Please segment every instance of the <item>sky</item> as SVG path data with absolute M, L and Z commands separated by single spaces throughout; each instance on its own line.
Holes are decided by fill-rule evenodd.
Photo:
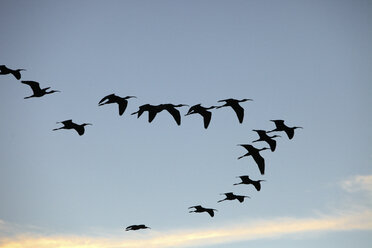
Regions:
M 0 247 L 78 248 L 185 247 L 241 248 L 246 247 L 369 247 L 372 242 L 372 117 L 371 113 L 372 77 L 372 2 L 362 0 L 284 1 L 159 1 L 37 1 L 1 0 L 0 63 L 14 69 L 24 68 L 21 79 L 39 81 L 41 86 L 62 91 L 36 99 L 22 99 L 32 94 L 31 89 L 10 75 L 0 75 Z M 245 109 L 244 123 L 240 124 L 231 108 L 212 109 L 212 119 L 208 129 L 204 129 L 201 116 L 185 116 L 189 107 L 180 108 L 182 122 L 179 127 L 168 113 L 162 112 L 149 124 L 146 115 L 138 118 L 131 114 L 141 105 L 166 103 L 211 106 L 226 98 L 253 99 L 240 105 Z M 251 156 L 237 160 L 246 151 L 237 144 L 250 144 L 259 137 L 251 129 L 274 130 L 273 119 L 283 119 L 288 126 L 301 126 L 290 141 L 284 133 L 278 133 L 276 152 L 261 151 L 266 163 L 265 175 L 261 175 Z M 133 95 L 124 114 L 119 117 L 117 105 L 98 106 L 99 99 L 111 93 L 121 96 Z M 92 123 L 82 137 L 72 130 L 51 131 L 61 125 L 55 122 L 67 120 Z M 241 175 L 265 180 L 259 193 L 250 185 L 233 186 Z M 226 191 L 251 196 L 244 202 L 230 201 L 218 202 Z M 188 207 L 195 205 L 219 209 L 213 219 L 205 213 L 189 213 Z M 135 224 L 145 224 L 152 229 L 126 232 L 125 227 Z M 258 148 L 266 147 L 265 143 L 253 143 Z

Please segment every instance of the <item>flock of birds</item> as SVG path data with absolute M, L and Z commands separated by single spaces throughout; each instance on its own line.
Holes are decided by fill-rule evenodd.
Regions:
M 285 132 L 289 139 L 293 139 L 294 135 L 295 129 L 302 128 L 297 126 L 290 127 L 285 124 L 283 120 L 270 120 L 275 124 L 275 128 L 269 131 L 253 129 L 260 137 L 251 143 L 260 142 L 266 142 L 270 148 L 264 147 L 259 149 L 250 144 L 238 144 L 248 151 L 237 159 L 240 159 L 251 155 L 257 165 L 261 175 L 265 174 L 265 161 L 260 152 L 264 150 L 270 150 L 274 152 L 276 148 L 276 138 L 281 136 L 277 135 L 269 136 L 268 133 L 275 132 Z M 234 111 L 238 119 L 239 123 L 243 123 L 244 115 L 244 108 L 239 104 L 248 101 L 252 101 L 252 99 L 245 99 L 239 100 L 230 98 L 217 101 L 224 105 L 216 106 L 204 107 L 199 104 L 191 106 L 185 116 L 193 114 L 200 114 L 203 118 L 204 128 L 207 129 L 210 123 L 212 115 L 211 110 L 226 107 L 231 107 Z M 130 115 L 137 115 L 138 119 L 144 112 L 148 112 L 148 122 L 151 123 L 157 114 L 165 110 L 170 114 L 178 125 L 181 125 L 181 116 L 180 112 L 177 108 L 188 106 L 187 104 L 172 104 L 169 103 L 156 105 L 146 104 L 139 106 L 139 110 Z M 111 94 L 104 97 L 99 101 L 98 105 L 101 106 L 108 104 L 118 104 L 119 116 L 123 115 L 127 107 L 129 99 L 137 97 L 131 96 L 121 97 L 114 94 Z M 39 83 L 35 81 L 22 81 L 20 82 L 27 85 L 33 90 L 33 94 L 23 98 L 27 99 L 37 97 L 41 97 L 45 95 L 55 93 L 61 91 L 55 90 L 50 90 L 51 87 L 41 88 Z M 52 131 L 63 129 L 74 129 L 80 136 L 84 134 L 85 130 L 85 126 L 93 124 L 87 123 L 79 124 L 75 123 L 71 120 L 67 120 L 56 123 L 64 125 Z M 253 180 L 248 175 L 238 176 L 241 181 L 232 185 L 238 185 L 242 184 L 249 185 L 253 185 L 257 191 L 261 191 L 261 182 L 266 180 Z M 0 75 L 12 74 L 17 80 L 21 80 L 21 71 L 25 71 L 25 69 L 10 69 L 4 65 L 0 65 Z M 206 208 L 200 205 L 197 205 L 189 207 L 189 213 L 200 213 L 207 212 L 212 218 L 218 209 L 210 208 Z M 241 195 L 237 195 L 232 192 L 220 194 L 226 197 L 217 202 L 237 200 L 241 203 L 250 196 Z M 138 225 L 133 225 L 126 227 L 126 231 L 133 230 L 146 229 L 150 228 L 143 224 Z

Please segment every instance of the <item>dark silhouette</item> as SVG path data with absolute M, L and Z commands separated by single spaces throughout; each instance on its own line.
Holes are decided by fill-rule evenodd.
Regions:
M 205 208 L 200 205 L 196 205 L 198 206 L 192 206 L 187 209 L 195 208 L 194 209 L 193 211 L 189 211 L 189 213 L 194 213 L 192 212 L 198 213 L 207 212 L 212 218 L 214 215 L 214 211 L 218 211 L 218 210 L 210 208 Z
M 137 114 L 137 118 L 138 118 L 146 111 L 148 111 L 148 122 L 151 123 L 155 117 L 157 113 L 161 112 L 163 110 L 160 107 L 160 105 L 154 105 L 147 104 L 140 106 L 138 111 L 131 114 L 132 115 L 133 115 Z
M 63 124 L 63 127 L 57 128 L 52 130 L 54 131 L 62 129 L 73 129 L 77 131 L 77 132 L 80 136 L 84 134 L 85 130 L 84 126 L 85 127 L 87 125 L 93 125 L 89 123 L 85 123 L 81 124 L 80 125 L 75 123 L 70 119 L 71 120 L 66 120 L 61 122 L 57 122 L 57 124 L 59 123 Z
M 217 102 L 225 102 L 225 104 L 221 106 L 217 106 L 216 108 L 219 109 L 217 108 L 227 107 L 231 107 L 235 112 L 238 118 L 240 124 L 241 123 L 243 122 L 244 114 L 244 108 L 241 107 L 239 103 L 241 102 L 252 101 L 254 100 L 250 99 L 245 99 L 239 100 L 230 98 L 228 99 L 220 100 Z
M 200 104 L 198 104 L 191 107 L 190 108 L 188 112 L 185 116 L 197 113 L 201 115 L 203 117 L 204 123 L 204 128 L 207 129 L 211 120 L 212 113 L 209 111 L 208 110 L 216 108 L 216 106 L 212 106 L 208 108 L 200 106 L 202 105 Z
M 106 104 L 117 103 L 119 107 L 119 115 L 121 116 L 125 111 L 127 107 L 128 103 L 128 101 L 127 100 L 131 98 L 136 98 L 136 96 L 132 96 L 120 97 L 114 94 L 110 94 L 101 99 L 98 105 L 101 106 Z
M 264 159 L 260 154 L 259 152 L 270 148 L 263 147 L 265 148 L 258 149 L 252 146 L 252 145 L 241 144 L 238 146 L 241 146 L 247 149 L 248 153 L 247 153 L 242 156 L 238 157 L 238 159 L 240 159 L 246 156 L 252 156 L 259 168 L 261 175 L 263 175 L 265 170 L 265 163 Z
M 259 134 L 259 139 L 256 140 L 252 142 L 252 143 L 260 141 L 264 141 L 268 143 L 270 147 L 271 151 L 275 151 L 276 145 L 276 141 L 272 138 L 280 137 L 282 137 L 278 135 L 268 136 L 266 131 L 264 130 L 256 130 L 254 129 L 253 131 L 257 132 L 258 136 Z
M 151 228 L 144 225 L 145 224 L 141 224 L 139 225 L 133 225 L 126 227 L 126 230 L 124 231 L 128 231 L 133 230 L 133 231 L 143 229 L 151 229 Z
M 11 74 L 18 80 L 22 79 L 21 78 L 21 74 L 20 71 L 25 71 L 25 69 L 18 69 L 14 70 L 9 68 L 4 65 L 0 65 L 0 75 L 4 75 Z
M 54 90 L 46 91 L 51 88 L 49 87 L 41 89 L 39 83 L 34 81 L 21 81 L 22 83 L 30 86 L 33 92 L 33 95 L 26 97 L 23 98 L 26 99 L 34 97 L 41 97 L 47 94 L 51 94 L 57 92 L 61 92 L 57 90 Z
M 244 202 L 244 198 L 251 198 L 248 196 L 240 195 L 236 195 L 232 192 L 227 192 L 229 193 L 223 193 L 220 195 L 225 195 L 226 197 L 227 198 L 218 201 L 218 203 L 226 200 L 238 200 L 240 203 Z
M 289 139 L 292 139 L 294 135 L 294 130 L 298 128 L 303 128 L 301 127 L 296 127 L 298 126 L 290 127 L 289 127 L 284 124 L 284 120 L 270 120 L 275 123 L 276 128 L 272 130 L 267 132 L 268 133 L 278 131 L 284 131 L 287 135 Z
M 251 184 L 255 187 L 257 191 L 260 191 L 261 187 L 261 183 L 259 183 L 266 180 L 256 180 L 258 181 L 250 179 L 248 175 L 246 175 L 242 176 L 236 177 L 241 179 L 241 182 L 240 183 L 236 183 L 232 185 L 247 184 Z
M 172 104 L 168 103 L 170 104 L 162 104 L 158 105 L 160 110 L 159 112 L 163 111 L 164 110 L 168 111 L 172 116 L 178 125 L 182 124 L 181 123 L 181 117 L 180 112 L 175 108 L 185 106 L 190 106 L 185 104 L 180 104 L 176 105 Z

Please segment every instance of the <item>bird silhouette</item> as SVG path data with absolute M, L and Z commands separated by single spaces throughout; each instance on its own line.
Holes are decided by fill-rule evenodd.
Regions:
M 236 195 L 232 192 L 227 192 L 229 193 L 223 193 L 220 195 L 225 195 L 226 197 L 227 198 L 218 201 L 218 203 L 226 200 L 238 200 L 240 203 L 244 202 L 244 198 L 251 198 L 248 196 L 240 195 Z
M 46 91 L 51 88 L 49 87 L 41 89 L 39 83 L 35 81 L 21 81 L 22 83 L 27 85 L 30 86 L 33 92 L 33 95 L 26 97 L 23 98 L 26 99 L 34 97 L 41 97 L 47 94 L 51 94 L 57 92 L 61 92 L 57 90 L 54 90 Z
M 267 132 L 268 133 L 278 131 L 284 131 L 287 135 L 289 139 L 292 139 L 294 135 L 294 130 L 300 128 L 302 129 L 304 127 L 299 127 L 295 126 L 293 127 L 289 127 L 284 124 L 284 120 L 270 120 L 275 123 L 276 128 L 272 130 Z
M 101 106 L 106 104 L 117 103 L 119 108 L 119 115 L 121 116 L 125 111 L 127 107 L 128 103 L 128 99 L 132 98 L 136 98 L 136 96 L 132 96 L 120 97 L 114 94 L 110 94 L 101 99 L 98 105 Z
M 264 130 L 256 130 L 254 129 L 253 131 L 257 132 L 258 136 L 259 134 L 259 139 L 256 140 L 251 143 L 262 141 L 264 141 L 268 143 L 270 147 L 271 151 L 275 151 L 276 147 L 276 141 L 273 139 L 277 137 L 282 137 L 278 135 L 268 136 L 266 131 Z
M 87 125 L 93 125 L 89 123 L 78 124 L 74 123 L 70 118 L 70 120 L 66 120 L 61 122 L 57 122 L 57 124 L 60 123 L 64 125 L 62 127 L 53 129 L 53 131 L 59 130 L 62 129 L 74 129 L 80 136 L 84 134 L 85 130 L 84 126 L 85 127 Z
M 266 180 L 254 180 L 250 179 L 248 175 L 246 175 L 242 176 L 236 177 L 241 179 L 241 182 L 240 183 L 236 183 L 232 185 L 247 184 L 251 184 L 255 187 L 257 191 L 260 191 L 261 189 L 261 183 L 259 183 Z
M 239 144 L 239 146 L 241 146 L 245 148 L 248 152 L 242 156 L 238 157 L 238 159 L 240 159 L 246 156 L 252 156 L 259 168 L 261 175 L 264 175 L 265 167 L 265 163 L 264 159 L 260 154 L 259 152 L 270 148 L 265 147 L 260 149 L 258 149 L 256 148 L 251 145 L 243 144 Z
M 133 225 L 126 227 L 126 230 L 124 231 L 128 231 L 133 230 L 133 231 L 143 229 L 151 229 L 151 228 L 144 225 L 145 224 L 141 224 L 139 225 Z
M 155 117 L 157 113 L 161 112 L 162 110 L 160 106 L 161 105 L 155 105 L 145 104 L 141 106 L 140 106 L 138 111 L 130 114 L 133 115 L 137 114 L 137 118 L 138 118 L 146 111 L 148 111 L 148 122 L 151 123 Z
M 158 105 L 159 109 L 159 113 L 160 112 L 164 110 L 168 111 L 172 116 L 178 125 L 182 124 L 181 123 L 181 117 L 180 113 L 176 108 L 184 106 L 190 106 L 185 104 L 180 104 L 176 105 L 168 103 L 169 104 L 162 104 Z
M 198 104 L 191 107 L 190 108 L 188 112 L 185 116 L 197 113 L 201 115 L 203 118 L 204 124 L 204 128 L 207 129 L 211 120 L 212 113 L 209 111 L 208 110 L 216 108 L 216 106 L 212 106 L 208 108 L 200 106 L 202 105 L 200 104 Z
M 9 68 L 4 65 L 0 65 L 0 75 L 4 75 L 11 74 L 18 80 L 22 79 L 21 78 L 21 73 L 19 72 L 24 71 L 26 70 L 24 69 L 16 69 L 14 70 Z
M 238 118 L 240 124 L 241 123 L 243 122 L 244 114 L 244 108 L 241 107 L 239 103 L 241 102 L 252 101 L 254 100 L 250 99 L 245 99 L 239 100 L 230 98 L 228 99 L 220 100 L 217 102 L 225 102 L 225 104 L 221 106 L 217 106 L 216 108 L 218 109 L 224 107 L 231 107 L 235 112 Z
M 210 208 L 205 208 L 200 205 L 196 205 L 198 206 L 192 206 L 187 209 L 189 209 L 193 208 L 195 209 L 188 212 L 191 213 L 199 213 L 206 212 L 212 217 L 214 217 L 214 211 L 218 211 L 218 210 Z

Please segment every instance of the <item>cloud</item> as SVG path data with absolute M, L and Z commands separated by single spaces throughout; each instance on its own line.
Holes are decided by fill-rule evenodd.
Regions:
M 372 193 L 372 175 L 358 175 L 346 180 L 341 182 L 341 187 L 345 190 L 349 192 L 353 192 L 364 191 L 371 193 Z
M 114 237 L 104 238 L 85 236 L 57 236 L 21 235 L 11 238 L 6 238 L 0 239 L 0 248 L 32 248 L 36 247 L 41 248 L 133 248 L 147 247 L 149 248 L 182 247 L 195 247 L 259 239 L 276 238 L 287 235 L 313 233 L 317 232 L 321 233 L 335 231 L 366 230 L 372 230 L 372 211 L 366 211 L 359 213 L 345 213 L 332 216 L 319 216 L 316 218 L 280 218 L 269 220 L 259 220 L 246 222 L 243 224 L 225 226 L 224 228 L 204 228 L 173 231 L 155 232 L 151 230 L 146 232 L 146 239 L 143 235 L 137 236 L 137 234 L 131 238 L 124 238 L 133 234 L 123 233 L 123 235 Z

